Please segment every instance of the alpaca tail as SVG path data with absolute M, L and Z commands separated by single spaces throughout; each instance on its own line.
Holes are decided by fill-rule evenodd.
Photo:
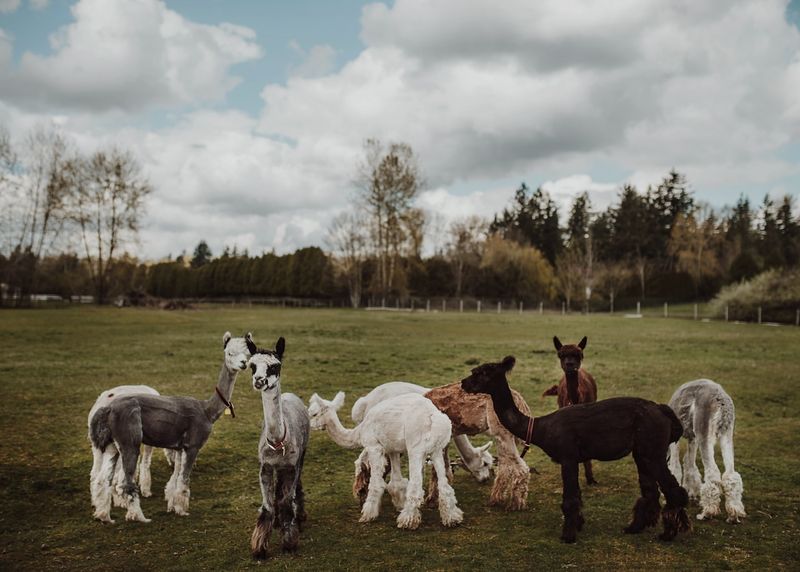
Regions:
M 351 410 L 351 418 L 355 423 L 360 424 L 363 420 L 366 413 L 367 406 L 368 404 L 366 399 L 363 397 L 358 399 L 357 399 Z
M 665 404 L 659 404 L 658 406 L 661 410 L 669 419 L 671 423 L 670 443 L 678 442 L 683 434 L 684 430 L 683 426 L 672 408 Z
M 557 396 L 558 394 L 558 386 L 557 384 L 552 386 L 546 390 L 542 393 L 541 397 L 550 396 Z
M 113 441 L 110 427 L 108 419 L 110 412 L 109 407 L 100 407 L 91 419 L 89 430 L 90 439 L 94 447 L 102 451 Z

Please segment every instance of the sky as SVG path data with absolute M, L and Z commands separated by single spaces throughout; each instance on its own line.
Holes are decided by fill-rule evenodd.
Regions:
M 217 255 L 227 246 L 257 254 L 268 249 L 284 254 L 306 245 L 323 245 L 332 218 L 352 204 L 357 169 L 367 137 L 411 144 L 426 180 L 417 202 L 434 222 L 426 250 L 440 247 L 448 222 L 473 214 L 490 218 L 505 207 L 521 182 L 550 191 L 564 218 L 575 195 L 587 190 L 597 211 L 615 202 L 621 184 L 656 185 L 672 167 L 687 175 L 694 197 L 717 208 L 734 203 L 742 193 L 758 205 L 765 196 L 798 195 L 800 185 L 800 0 L 703 0 L 618 0 L 612 3 L 577 0 L 436 0 L 359 1 L 123 0 L 0 0 L 0 123 L 18 140 L 36 126 L 55 124 L 86 153 L 114 145 L 133 151 L 153 187 L 139 241 L 128 249 L 148 260 L 191 251 L 203 239 Z

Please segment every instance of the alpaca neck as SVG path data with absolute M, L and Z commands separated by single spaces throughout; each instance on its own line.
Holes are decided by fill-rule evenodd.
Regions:
M 348 429 L 343 426 L 339 420 L 338 415 L 335 411 L 329 412 L 327 422 L 325 428 L 332 440 L 340 446 L 347 448 L 356 448 L 361 446 L 359 438 L 359 429 L 360 425 L 353 429 Z
M 572 370 L 568 371 L 565 371 L 565 375 L 568 398 L 572 404 L 576 404 L 580 402 L 578 387 L 579 385 L 579 370 Z
M 509 431 L 518 438 L 524 441 L 528 438 L 528 431 L 529 423 L 533 419 L 525 415 L 519 410 L 514 402 L 512 393 L 508 384 L 504 379 L 502 383 L 493 384 L 491 396 L 494 410 L 502 425 Z
M 286 433 L 281 403 L 281 395 L 279 385 L 275 390 L 269 391 L 262 391 L 261 394 L 264 417 L 264 432 L 266 437 L 273 443 L 283 441 Z
M 229 403 L 231 399 L 238 370 L 230 370 L 223 362 L 220 372 L 218 381 L 216 387 Z M 226 406 L 215 389 L 210 398 L 204 402 L 204 407 L 206 414 L 211 421 L 215 422 L 221 417 L 225 410 Z

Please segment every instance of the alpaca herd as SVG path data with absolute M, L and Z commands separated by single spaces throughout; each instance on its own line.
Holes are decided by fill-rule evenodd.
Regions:
M 636 397 L 616 397 L 598 401 L 595 379 L 581 367 L 587 338 L 574 345 L 552 338 L 564 376 L 542 394 L 558 396 L 558 410 L 535 418 L 521 394 L 509 386 L 507 375 L 517 363 L 513 356 L 477 366 L 462 381 L 432 388 L 399 381 L 384 383 L 356 401 L 350 414 L 356 426 L 347 429 L 337 416 L 346 398 L 342 391 L 329 401 L 313 393 L 307 407 L 296 394 L 283 391 L 281 372 L 287 342 L 281 336 L 272 349 L 259 348 L 249 333 L 237 339 L 227 332 L 223 337 L 223 361 L 213 393 L 207 400 L 163 395 L 147 385 L 119 386 L 102 392 L 89 412 L 88 423 L 93 460 L 89 481 L 95 519 L 111 524 L 112 505 L 126 508 L 125 519 L 147 523 L 139 498 L 151 496 L 150 466 L 154 447 L 162 448 L 173 472 L 164 489 L 168 512 L 188 516 L 192 468 L 216 421 L 228 410 L 235 417 L 232 395 L 238 372 L 251 368 L 253 389 L 261 396 L 264 417 L 259 445 L 261 504 L 251 539 L 251 555 L 259 560 L 268 558 L 271 532 L 277 526 L 283 552 L 296 552 L 306 515 L 302 473 L 312 430 L 324 431 L 339 447 L 362 450 L 355 462 L 353 493 L 361 504 L 360 523 L 377 519 L 385 491 L 397 512 L 397 528 L 414 530 L 422 524 L 425 464 L 432 466 L 427 503 L 437 505 L 442 526 L 449 527 L 462 523 L 465 513 L 458 504 L 447 450 L 452 437 L 462 465 L 481 483 L 495 476 L 488 503 L 519 511 L 526 508 L 530 473 L 523 456 L 529 445 L 536 445 L 560 467 L 562 483 L 562 542 L 573 543 L 585 523 L 578 468 L 583 463 L 587 485 L 596 485 L 591 460 L 610 461 L 633 455 L 640 489 L 626 533 L 638 533 L 662 520 L 661 540 L 669 541 L 691 528 L 686 510 L 690 499 L 700 501 L 699 521 L 718 516 L 723 495 L 729 523 L 738 523 L 746 514 L 742 503 L 743 481 L 734 468 L 733 439 L 735 412 L 732 400 L 720 385 L 704 378 L 680 385 L 667 406 Z M 467 436 L 488 433 L 494 441 L 474 448 Z M 725 471 L 721 474 L 713 455 L 719 441 Z M 686 436 L 687 446 L 681 467 L 679 437 Z M 704 469 L 702 480 L 695 459 L 699 447 Z M 488 451 L 494 443 L 498 460 Z

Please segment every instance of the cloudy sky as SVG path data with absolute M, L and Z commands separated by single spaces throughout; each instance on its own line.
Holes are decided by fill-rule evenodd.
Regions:
M 150 258 L 190 251 L 204 238 L 218 254 L 224 246 L 284 252 L 310 244 L 322 244 L 331 218 L 348 205 L 365 138 L 408 142 L 418 154 L 428 185 L 417 203 L 446 221 L 469 213 L 490 216 L 503 208 L 521 181 L 548 189 L 565 211 L 575 194 L 588 189 L 596 207 L 605 209 L 625 181 L 645 188 L 674 167 L 687 174 L 696 197 L 715 206 L 733 203 L 742 192 L 758 203 L 766 193 L 797 195 L 800 189 L 800 4 L 797 0 L 614 1 L 530 0 L 400 0 L 384 3 L 353 1 L 121 0 L 0 0 L 0 121 L 18 138 L 36 125 L 55 122 L 87 152 L 113 143 L 133 150 L 155 188 L 137 254 Z

